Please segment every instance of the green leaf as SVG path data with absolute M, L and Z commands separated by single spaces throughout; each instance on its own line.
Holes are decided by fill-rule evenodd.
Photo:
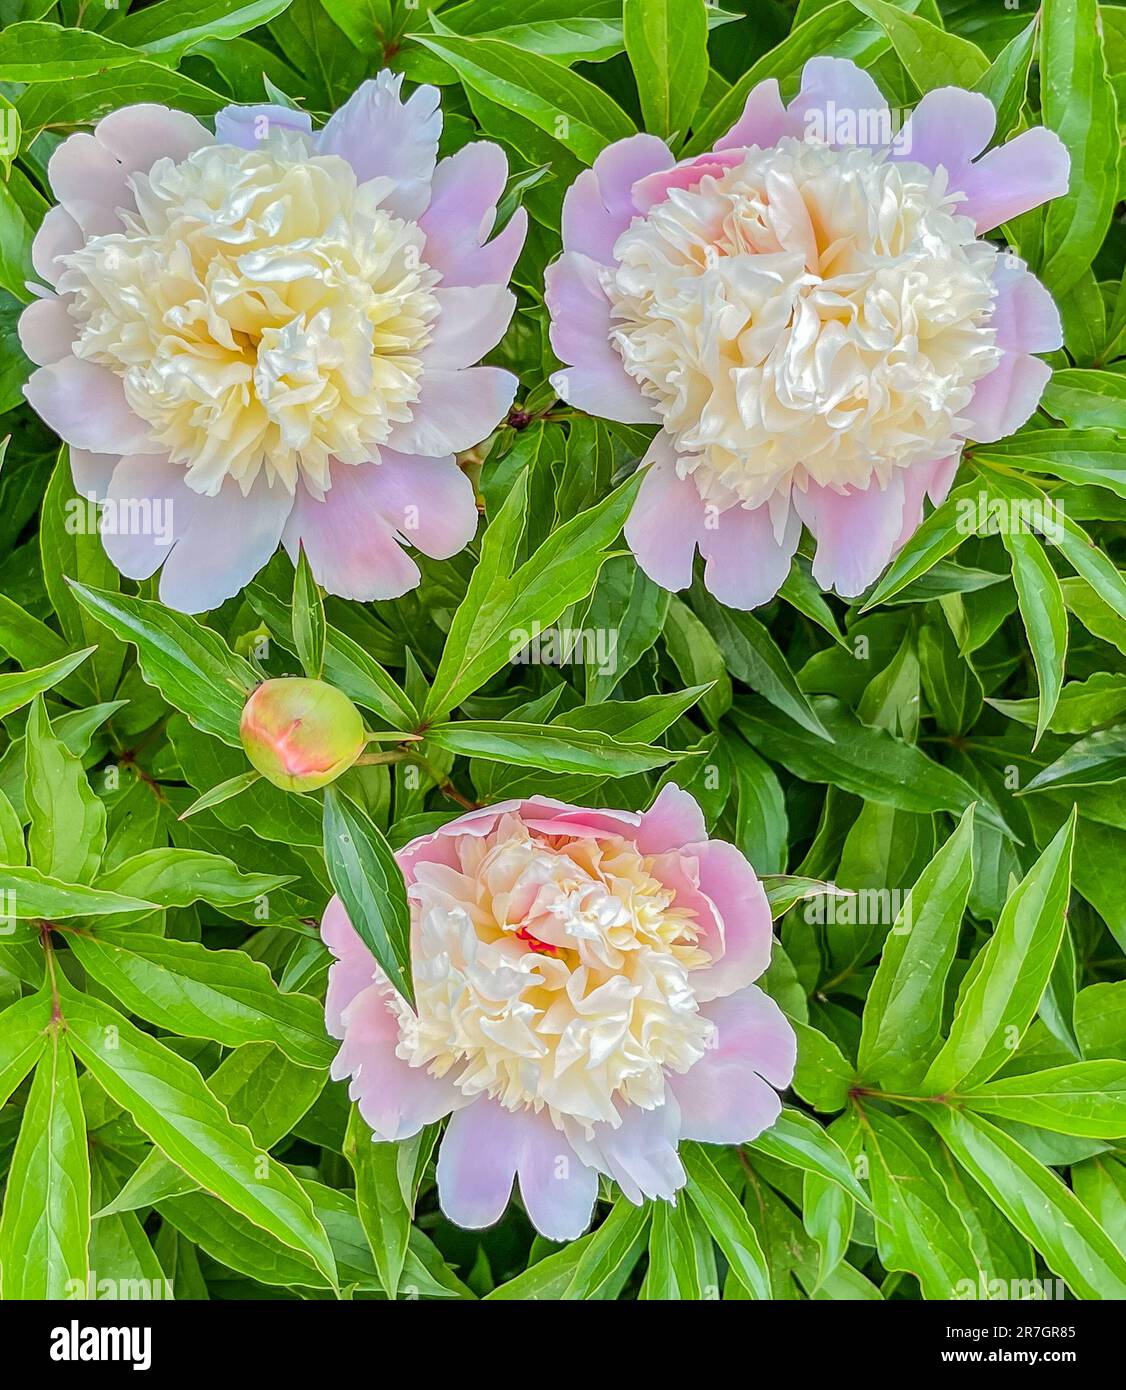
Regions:
M 1035 53 L 1039 29 L 1038 19 L 1034 18 L 1023 30 L 1007 43 L 991 64 L 988 70 L 975 85 L 975 89 L 989 98 L 998 112 L 994 141 L 1004 141 L 1018 125 L 1027 96 L 1028 80 Z
M 7 672 L 0 674 L 0 719 L 29 703 L 39 695 L 59 684 L 89 656 L 95 648 L 90 647 L 52 662 L 45 666 L 28 671 Z
M 732 1272 L 751 1298 L 768 1300 L 771 1296 L 769 1271 L 758 1236 L 743 1207 L 703 1148 L 696 1143 L 682 1143 L 681 1158 L 688 1175 L 685 1193 L 728 1262 Z
M 974 445 L 975 461 L 991 464 L 999 463 L 1005 467 L 1054 476 L 1079 485 L 1093 484 L 1110 490 L 1120 497 L 1126 497 L 1126 460 L 1121 441 L 1113 430 L 1088 428 L 1078 430 L 1044 429 L 1019 433 L 1000 443 Z
M 685 135 L 706 83 L 709 65 L 707 46 L 707 21 L 704 0 L 623 0 L 623 38 L 637 85 L 646 131 L 661 136 Z
M 305 549 L 301 544 L 295 574 L 293 596 L 293 638 L 305 675 L 311 679 L 319 679 L 323 673 L 326 641 L 326 621 L 321 593 L 314 579 Z
M 995 930 L 972 967 L 956 1009 L 948 1038 L 922 1082 L 928 1095 L 970 1089 L 987 1080 L 1009 1059 L 1039 1007 L 1060 946 L 1070 890 L 1070 877 L 1076 818 L 1073 812 L 1006 902 Z
M 1126 1138 L 1126 1061 L 1107 1060 L 1084 1062 L 993 1081 L 961 1096 L 963 1104 L 974 1111 L 1060 1133 L 1107 1139 Z
M 96 917 L 119 913 L 149 913 L 157 909 L 157 904 L 133 897 L 79 884 L 68 884 L 48 877 L 35 868 L 10 866 L 0 869 L 0 889 L 4 894 L 5 916 L 22 920 L 39 918 L 63 920 L 76 917 Z
M 1098 731 L 1079 740 L 1056 760 L 1036 775 L 1021 791 L 1021 796 L 1046 788 L 1057 790 L 1115 783 L 1126 777 L 1126 724 L 1114 728 Z
M 229 649 L 219 635 L 189 616 L 166 608 L 157 602 L 93 589 L 73 581 L 70 586 L 83 608 L 118 637 L 135 644 L 145 681 L 156 687 L 168 702 L 182 711 L 196 727 L 219 738 L 232 747 L 240 747 L 239 724 L 245 699 L 259 681 L 255 669 Z
M 738 728 L 759 752 L 805 781 L 836 786 L 874 802 L 921 814 L 945 811 L 959 814 L 976 799 L 972 788 L 953 771 L 931 760 L 917 748 L 893 738 L 884 731 L 860 724 L 846 707 L 830 697 L 817 697 L 810 703 L 834 741 L 830 746 L 780 717 L 762 700 L 738 700 L 731 713 Z M 993 809 L 982 805 L 979 813 L 984 819 L 1011 834 Z
M 330 1283 L 335 1282 L 335 1266 L 329 1241 L 306 1193 L 282 1164 L 257 1147 L 244 1127 L 232 1123 L 222 1103 L 210 1092 L 196 1068 L 102 1002 L 65 991 L 63 1009 L 73 1050 L 109 1096 L 132 1115 L 135 1122 L 164 1153 L 207 1191 L 285 1245 L 310 1259 Z
M 44 1052 L 37 1066 L 8 1175 L 0 1231 L 0 1296 L 7 1300 L 58 1300 L 86 1295 L 90 1232 L 90 1172 L 85 1123 L 73 1057 L 64 1032 L 58 1025 L 50 1027 Z
M 587 1240 L 569 1281 L 559 1297 L 564 1300 L 599 1300 L 616 1297 L 620 1289 L 619 1278 L 623 1283 L 645 1247 L 651 1209 L 649 1203 L 637 1207 L 622 1195 L 617 1200 L 607 1218 Z
M 590 594 L 611 544 L 616 540 L 633 504 L 642 474 L 636 473 L 599 503 L 560 526 L 520 567 L 514 568 L 524 523 L 527 477 L 523 472 L 485 533 L 479 558 L 463 601 L 454 616 L 423 714 L 426 721 L 445 715 L 524 649 L 534 633 L 550 626 L 570 606 Z
M 88 883 L 95 877 L 106 845 L 106 810 L 104 802 L 91 791 L 82 764 L 55 735 L 41 696 L 37 696 L 28 718 L 25 745 L 25 799 L 31 819 L 29 847 L 32 864 L 46 876 L 70 883 Z
M 70 28 L 47 22 L 22 22 L 9 25 L 0 32 L 0 82 L 43 82 L 64 78 L 76 78 L 96 76 L 114 68 L 137 63 L 137 54 L 124 44 L 113 41 L 92 30 Z
M 870 1206 L 868 1195 L 856 1180 L 847 1157 L 828 1133 L 817 1121 L 800 1111 L 788 1107 L 783 1109 L 777 1120 L 748 1147 L 786 1164 L 818 1175 L 834 1182 L 865 1208 Z
M 163 908 L 184 907 L 202 900 L 221 909 L 253 901 L 292 881 L 292 875 L 272 875 L 244 872 L 222 855 L 187 849 L 163 847 L 142 852 L 122 861 L 98 880 L 98 888 L 145 898 Z
M 419 724 L 419 715 L 410 699 L 378 662 L 350 637 L 331 626 L 326 627 L 323 677 L 358 704 L 376 713 L 394 727 L 408 732 Z M 297 645 L 293 632 L 292 617 L 286 606 L 258 584 L 251 584 L 246 591 L 246 596 L 280 643 L 296 653 Z
M 585 163 L 589 165 L 606 145 L 635 133 L 631 120 L 612 98 L 584 78 L 553 62 L 529 65 L 526 55 L 519 47 L 490 38 L 465 38 L 451 34 L 439 36 L 415 34 L 413 38 L 450 65 L 466 86 L 523 117 L 546 132 Z
M 107 37 L 116 42 L 161 58 L 172 65 L 203 39 L 222 40 L 238 36 L 273 19 L 288 7 L 290 0 L 204 0 L 200 3 L 187 3 L 183 0 L 160 0 L 160 3 L 129 12 L 114 20 L 107 28 Z
M 765 626 L 750 614 L 721 606 L 702 586 L 696 585 L 691 592 L 690 600 L 697 615 L 708 627 L 725 658 L 730 672 L 760 694 L 802 728 L 831 743 L 832 737 L 800 688 L 781 651 Z
M 0 1012 L 0 1106 L 4 1105 L 28 1073 L 36 1064 L 45 1047 L 52 1018 L 51 999 L 45 992 L 18 1000 Z
M 325 1086 L 325 1072 L 297 1065 L 271 1044 L 254 1043 L 242 1046 L 229 1053 L 207 1079 L 208 1090 L 224 1105 L 232 1122 L 248 1128 L 256 1144 L 267 1150 L 286 1136 L 301 1119 Z M 198 1185 L 157 1148 L 153 1148 L 135 1169 L 117 1195 L 95 1215 L 99 1217 L 155 1205 L 167 1197 L 200 1190 Z
M 1063 683 L 1068 641 L 1068 625 L 1060 583 L 1038 539 L 1022 531 L 1006 529 L 1001 537 L 1012 561 L 1012 572 L 1021 614 L 1037 674 L 1039 689 L 1039 706 L 1034 747 L 1050 724 Z
M 1054 371 L 1041 399 L 1041 408 L 1072 429 L 1104 428 L 1126 433 L 1126 376 L 1112 371 L 1066 368 Z
M 1009 1136 L 980 1117 L 945 1106 L 929 1106 L 922 1109 L 962 1165 L 1028 1241 L 1040 1252 L 1050 1269 L 1063 1278 L 1078 1297 L 1088 1299 L 1121 1299 L 1126 1297 L 1126 1258 L 1064 1183 Z
M 980 1272 L 971 1247 L 968 1229 L 926 1151 L 910 1136 L 900 1118 L 887 1116 L 874 1109 L 862 1113 L 865 1146 L 869 1159 L 869 1178 L 876 1218 L 875 1229 L 881 1263 L 890 1270 L 902 1270 L 916 1275 L 926 1299 L 949 1300 L 964 1295 L 967 1281 L 976 1293 Z
M 327 1066 L 336 1049 L 325 1036 L 322 1007 L 309 996 L 279 992 L 266 966 L 241 951 L 210 949 L 198 943 L 144 933 L 135 928 L 99 927 L 95 933 L 72 931 L 67 935 L 72 949 L 88 973 L 136 1015 L 178 1035 L 210 1039 L 230 1048 L 253 1042 L 271 1042 L 297 1063 L 306 1066 Z
M 925 93 L 935 88 L 952 85 L 971 89 L 985 76 L 989 68 L 989 60 L 977 45 L 930 22 L 920 15 L 910 13 L 882 0 L 853 0 L 858 9 L 878 20 L 888 36 L 897 55 L 920 93 Z
M 354 1105 L 351 1109 L 345 1143 L 345 1153 L 355 1176 L 357 1209 L 382 1286 L 389 1299 L 396 1299 L 410 1236 L 412 1211 L 405 1201 L 398 1178 L 399 1144 L 376 1142 L 370 1129 Z
M 353 926 L 396 989 L 409 1004 L 414 1000 L 410 961 L 410 918 L 404 879 L 386 839 L 362 809 L 335 786 L 329 786 L 325 794 L 323 829 L 325 861 L 334 889 L 339 896 Z
M 451 753 L 562 773 L 587 773 L 604 776 L 621 777 L 663 766 L 682 755 L 649 744 L 620 742 L 596 729 L 565 728 L 554 725 L 537 725 L 504 720 L 500 721 L 462 721 L 431 726 L 426 732 L 426 742 Z
M 1068 192 L 1048 204 L 1044 225 L 1045 254 L 1040 277 L 1058 300 L 1092 264 L 1106 234 L 1117 198 L 1120 142 L 1114 89 L 1106 73 L 1096 0 L 1045 0 L 1041 13 L 1040 63 L 1043 122 L 1059 135 L 1070 154 L 1071 166 Z
M 798 1051 L 793 1086 L 798 1095 L 814 1108 L 824 1113 L 831 1113 L 844 1108 L 848 1103 L 850 1091 L 855 1082 L 855 1069 L 844 1056 L 837 1044 L 818 1029 L 796 1018 L 791 1018 L 790 1022 L 797 1035 Z
M 882 955 L 866 999 L 858 1057 L 860 1076 L 877 1081 L 888 1091 L 912 1085 L 925 1074 L 940 1036 L 945 982 L 955 954 L 973 876 L 973 807 L 964 812 L 957 828 L 919 876 L 884 943 Z

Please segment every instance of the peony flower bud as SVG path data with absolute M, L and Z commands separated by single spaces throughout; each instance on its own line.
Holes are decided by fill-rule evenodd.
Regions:
M 267 780 L 286 791 L 307 792 L 327 785 L 353 765 L 364 749 L 366 738 L 362 717 L 354 704 L 341 691 L 321 681 L 302 678 L 270 679 L 257 688 L 245 705 L 240 723 L 241 741 L 250 762 Z

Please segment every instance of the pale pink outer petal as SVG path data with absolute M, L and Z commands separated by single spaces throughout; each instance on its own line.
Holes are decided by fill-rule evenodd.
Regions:
M 768 967 L 773 941 L 772 919 L 765 891 L 752 866 L 736 847 L 724 841 L 710 840 L 686 849 L 697 857 L 700 892 L 714 905 L 722 927 L 722 954 L 710 966 L 693 973 L 693 986 L 698 1000 L 702 1002 L 737 992 L 759 978 Z M 701 944 L 711 951 L 714 938 L 701 934 Z
M 73 447 L 68 450 L 73 481 L 78 495 L 100 501 L 106 494 L 113 474 L 120 461 L 121 456 L 117 454 L 100 454 Z
M 399 1038 L 399 1025 L 393 1002 L 395 990 L 386 982 L 373 984 L 355 996 L 343 1011 L 344 1039 L 329 1072 L 335 1081 L 350 1075 L 349 1094 L 376 1138 L 390 1143 L 409 1138 L 466 1100 L 451 1082 L 435 1077 L 424 1069 L 412 1067 L 394 1052 Z
M 281 485 L 270 487 L 261 474 L 245 497 L 236 482 L 228 478 L 217 495 L 193 502 L 187 529 L 177 533 L 177 540 L 161 570 L 159 597 L 164 604 L 183 612 L 196 613 L 211 610 L 239 592 L 269 560 L 277 548 L 286 520 L 293 506 L 293 496 Z
M 85 360 L 69 356 L 34 371 L 24 387 L 24 394 L 39 416 L 66 442 L 92 452 L 126 454 L 153 451 L 146 427 L 127 405 L 121 380 L 109 369 Z
M 749 93 L 742 114 L 734 126 L 715 143 L 714 150 L 741 149 L 756 146 L 761 149 L 771 148 L 785 135 L 802 135 L 801 123 L 789 114 L 783 104 L 777 79 L 771 78 L 758 83 Z
M 681 1138 L 718 1144 L 750 1142 L 774 1123 L 781 1111 L 781 1099 L 775 1087 L 784 1091 L 791 1082 L 796 1061 L 796 1037 L 792 1026 L 772 998 L 753 985 L 734 994 L 703 1005 L 700 1012 L 717 1026 L 717 1043 L 687 1072 L 670 1078 L 669 1085 L 681 1108 Z
M 425 368 L 461 369 L 475 364 L 500 341 L 509 324 L 516 305 L 515 295 L 504 285 L 485 285 L 469 287 L 436 288 L 433 293 L 439 307 L 432 338 L 420 355 Z
M 482 141 L 467 145 L 437 164 L 433 174 L 430 203 L 418 222 L 426 236 L 425 263 L 442 273 L 444 287 L 507 283 L 525 239 L 528 214 L 519 207 L 501 233 L 488 244 L 483 244 L 494 225 L 497 207 L 507 179 L 507 159 L 498 145 Z
M 80 248 L 84 241 L 82 230 L 65 208 L 56 205 L 47 211 L 33 241 L 31 255 L 33 267 L 38 275 L 49 284 L 55 285 L 65 268 L 56 263 L 57 257 L 66 255 Z
M 707 839 L 707 829 L 702 810 L 692 795 L 671 781 L 661 789 L 649 810 L 643 813 L 635 837 L 637 848 L 644 854 L 659 854 Z
M 439 92 L 431 85 L 418 86 L 404 104 L 401 98 L 402 74 L 383 70 L 374 79 L 365 81 L 328 121 L 318 138 L 318 153 L 343 157 L 350 163 L 361 181 L 385 176 L 394 182 L 383 202 L 395 215 L 415 222 L 428 205 L 442 127 Z
M 895 470 L 884 489 L 873 479 L 867 489 L 850 489 L 844 494 L 810 483 L 805 494 L 795 487 L 791 500 L 817 541 L 812 576 L 823 589 L 835 588 L 842 597 L 853 597 L 861 593 L 881 572 L 890 558 L 902 525 L 904 490 L 901 470 Z
M 900 530 L 895 543 L 893 553 L 897 553 L 918 527 L 922 520 L 923 504 L 937 464 L 929 460 L 916 463 L 902 470 L 903 494 L 903 504 Z
M 768 503 L 752 509 L 736 505 L 719 514 L 713 527 L 705 526 L 700 538 L 700 551 L 706 558 L 703 583 L 714 596 L 729 607 L 748 610 L 770 601 L 786 580 L 801 534 L 801 521 L 791 509 L 781 541 L 776 536 Z
M 95 138 L 118 159 L 128 173 L 148 172 L 159 159 L 168 158 L 179 163 L 197 149 L 213 144 L 215 137 L 194 116 L 182 111 L 151 103 L 142 103 L 118 109 L 101 119 L 95 128 Z
M 656 583 L 669 590 L 683 589 L 691 584 L 694 552 L 703 535 L 705 508 L 692 477 L 682 479 L 677 476 L 675 451 L 667 435 L 662 431 L 656 437 L 643 462 L 652 461 L 624 527 L 625 537 L 641 568 Z
M 519 1142 L 505 1118 L 508 1113 L 496 1103 L 483 1097 L 452 1115 L 441 1142 L 436 1172 L 439 1203 L 444 1214 L 457 1225 L 471 1229 L 479 1229 L 494 1224 L 503 1214 L 509 1202 L 519 1159 Z
M 731 151 L 725 155 L 708 154 L 678 165 L 672 169 L 657 172 L 639 180 L 632 188 L 632 198 L 635 208 L 642 214 L 648 213 L 653 206 L 667 199 L 673 189 L 687 191 L 696 188 L 705 176 L 716 178 L 721 177 L 730 168 L 741 162 L 744 156 L 742 151 Z
M 395 425 L 386 444 L 397 453 L 436 457 L 469 449 L 490 435 L 505 418 L 511 406 L 519 383 L 515 375 L 499 367 L 476 366 L 458 370 L 431 368 L 423 374 L 419 398 L 412 406 L 412 420 Z
M 351 1075 L 350 1097 L 358 1103 L 362 1115 L 377 1137 L 388 1142 L 403 1139 L 468 1102 L 450 1081 L 435 1077 L 423 1068 L 413 1068 L 395 1053 L 400 1028 L 392 1004 L 394 992 L 352 926 L 340 900 L 335 897 L 328 903 L 321 925 L 322 938 L 336 959 L 330 969 L 326 1006 L 326 1027 L 331 1035 L 343 1041 L 329 1073 L 336 1081 Z
M 87 237 L 122 230 L 119 208 L 132 208 L 135 202 L 127 180 L 134 173 L 147 173 L 158 160 L 165 157 L 180 161 L 197 148 L 213 143 L 214 138 L 194 116 L 156 104 L 140 104 L 119 109 L 99 121 L 93 134 L 81 132 L 71 136 L 56 148 L 48 163 L 48 179 L 60 203 L 73 218 Z
M 1062 324 L 1059 311 L 1048 291 L 1017 257 L 1003 252 L 997 259 L 992 278 L 997 289 L 994 310 L 989 326 L 995 330 L 997 346 L 1017 352 L 1038 353 L 1058 350 L 1063 344 Z
M 838 112 L 852 112 L 856 119 L 857 137 L 866 132 L 871 138 L 866 140 L 856 139 L 858 145 L 876 144 L 880 140 L 882 121 L 871 117 L 888 109 L 886 100 L 872 77 L 849 59 L 820 56 L 810 59 L 803 68 L 800 91 L 787 108 L 788 115 L 798 126 L 795 134 L 804 133 L 808 116 L 814 112 L 826 113 L 831 102 Z M 867 116 L 866 131 L 862 133 L 860 117 L 863 112 Z
M 164 456 L 132 455 L 121 458 L 113 472 L 105 496 L 109 505 L 103 518 L 102 545 L 115 567 L 126 577 L 139 580 L 151 577 L 165 560 L 179 536 L 188 530 L 195 509 L 208 501 L 190 490 L 184 481 L 185 469 Z M 147 516 L 153 522 L 159 522 L 160 535 L 152 525 L 146 530 L 124 530 L 120 535 L 106 525 L 116 512 L 127 522 L 131 511 L 142 520 Z
M 978 442 L 992 442 L 1007 437 L 1027 421 L 1035 410 L 1052 373 L 1049 365 L 1040 359 L 1024 353 L 1006 351 L 997 367 L 977 382 L 973 399 L 962 413 L 968 437 Z
M 996 126 L 996 109 L 985 95 L 954 87 L 943 87 L 924 93 L 890 149 L 891 158 L 909 160 L 933 169 L 943 167 L 948 171 L 950 187 L 960 188 L 960 179 L 969 165 L 989 144 Z
M 626 423 L 656 423 L 657 417 L 652 402 L 647 399 L 636 382 L 626 373 L 621 357 L 610 342 L 611 307 L 598 278 L 599 267 L 592 259 L 575 252 L 566 252 L 545 271 L 545 299 L 550 315 L 549 336 L 553 350 L 567 366 L 550 377 L 553 388 L 569 403 L 593 415 Z
M 974 219 L 978 234 L 984 234 L 1000 224 L 1067 192 L 1070 168 L 1070 157 L 1066 148 L 1054 132 L 1044 127 L 1034 127 L 988 152 L 968 168 L 959 180 L 957 190 L 966 194 L 966 200 L 958 207 L 960 212 Z
M 460 552 L 474 536 L 479 518 L 472 484 L 452 455 L 441 459 L 401 455 L 383 448 L 379 462 L 367 479 L 371 503 L 404 540 L 435 559 L 446 559 Z
M 596 810 L 577 807 L 551 798 L 537 796 L 524 800 L 509 800 L 468 812 L 448 822 L 430 834 L 413 840 L 395 854 L 408 884 L 412 883 L 416 866 L 427 863 L 440 863 L 452 867 L 456 862 L 449 849 L 452 840 L 459 835 L 486 836 L 492 832 L 503 815 L 518 814 L 530 828 L 557 831 L 575 836 L 618 835 L 630 840 L 637 832 L 644 818 L 638 813 L 605 808 Z
M 48 178 L 52 189 L 61 204 L 88 237 L 123 230 L 118 208 L 133 206 L 133 197 L 127 185 L 128 171 L 92 133 L 80 132 L 69 137 L 56 148 L 48 162 Z
M 616 142 L 605 149 L 597 156 L 592 167 L 579 175 L 565 196 L 562 213 L 562 235 L 564 250 L 579 252 L 605 265 L 612 264 L 614 243 L 640 211 L 632 200 L 632 186 L 648 175 L 673 167 L 675 159 L 665 143 L 653 135 L 638 134 Z
M 548 1240 L 561 1241 L 576 1239 L 589 1226 L 598 1192 L 598 1176 L 596 1171 L 581 1161 L 566 1136 L 554 1126 L 545 1110 L 537 1114 L 529 1109 L 518 1114 L 520 1143 L 517 1168 L 520 1193 L 529 1218 L 538 1232 Z
M 681 1118 L 676 1098 L 669 1094 L 664 1105 L 646 1110 L 634 1105 L 620 1105 L 621 1124 L 616 1127 L 604 1122 L 594 1125 L 592 1137 L 573 1135 L 572 1142 L 582 1161 L 615 1179 L 628 1200 L 639 1206 L 646 1198 L 672 1200 L 687 1178 L 678 1152 Z
M 320 928 L 322 940 L 336 958 L 329 970 L 326 998 L 326 1028 L 332 1038 L 344 1038 L 343 1012 L 357 995 L 374 982 L 378 973 L 370 951 L 355 931 L 340 898 L 334 895 L 325 909 Z
M 347 465 L 331 464 L 332 484 L 321 501 L 311 497 L 303 483 L 298 484 L 294 505 L 282 537 L 287 552 L 294 558 L 303 542 L 315 580 L 331 594 L 359 601 L 395 599 L 418 585 L 420 573 L 417 565 L 396 538 L 394 528 L 385 520 L 374 502 L 377 464 Z
M 24 352 L 37 365 L 46 365 L 58 361 L 69 354 L 75 335 L 75 323 L 68 312 L 65 300 L 53 295 L 46 295 L 29 303 L 18 320 L 18 333 Z
M 927 492 L 931 502 L 937 506 L 946 499 L 953 484 L 961 458 L 961 450 L 945 459 L 936 461 L 932 466 L 931 477 L 927 487 Z
M 312 120 L 308 112 L 280 105 L 264 103 L 253 105 L 232 105 L 222 109 L 215 115 L 215 138 L 217 142 L 247 149 L 257 148 L 272 130 L 281 130 L 305 136 L 312 135 Z

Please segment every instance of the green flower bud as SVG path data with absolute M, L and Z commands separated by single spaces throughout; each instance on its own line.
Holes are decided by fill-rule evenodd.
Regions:
M 352 766 L 364 749 L 366 739 L 362 716 L 352 702 L 341 691 L 321 681 L 303 678 L 285 678 L 266 681 L 254 691 L 244 708 L 240 723 L 241 740 L 249 761 L 267 780 L 286 791 L 307 792 L 327 785 Z

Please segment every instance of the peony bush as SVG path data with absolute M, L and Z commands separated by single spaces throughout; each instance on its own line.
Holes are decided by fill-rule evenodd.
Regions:
M 1126 1297 L 1126 926 L 1119 785 L 1126 772 L 1126 581 L 1123 576 L 1126 319 L 1118 99 L 1126 69 L 1126 8 L 1048 0 L 1036 11 L 975 0 L 841 0 L 717 7 L 700 0 L 464 0 L 440 7 L 342 0 L 141 0 L 133 6 L 15 6 L 0 27 L 0 414 L 0 1299 L 742 1301 L 1114 1300 Z

